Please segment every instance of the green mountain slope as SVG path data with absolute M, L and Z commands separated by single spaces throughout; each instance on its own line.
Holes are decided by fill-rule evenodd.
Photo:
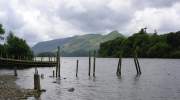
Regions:
M 67 38 L 59 39 L 48 41 L 37 43 L 34 47 L 33 45 L 32 49 L 36 55 L 37 54 L 44 52 L 55 52 L 58 45 L 59 46 L 61 47 L 61 51 L 63 56 L 87 56 L 89 50 L 95 50 L 99 49 L 100 43 L 107 41 L 112 40 L 118 37 L 124 37 L 123 35 L 116 31 L 114 31 L 106 35 L 96 34 L 91 34 L 76 36 L 71 37 Z

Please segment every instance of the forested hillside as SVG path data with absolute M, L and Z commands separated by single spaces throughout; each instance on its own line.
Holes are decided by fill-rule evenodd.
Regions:
M 124 37 L 123 35 L 116 31 L 113 31 L 106 35 L 98 34 L 91 34 L 81 35 L 70 37 L 58 39 L 38 43 L 32 47 L 33 50 L 36 55 L 49 52 L 50 53 L 55 53 L 57 46 L 60 46 L 62 54 L 62 56 L 75 56 L 73 57 L 80 56 L 88 56 L 89 49 L 90 50 L 98 50 L 99 48 L 100 43 L 102 43 L 106 41 L 112 40 L 118 37 Z
M 136 33 L 129 37 L 120 37 L 113 40 L 108 41 L 100 44 L 99 55 L 99 56 L 104 57 L 117 57 L 120 55 L 122 55 L 124 57 L 132 57 L 134 54 L 134 50 L 137 49 L 137 52 L 139 57 L 152 58 L 180 58 L 180 31 L 176 32 L 172 32 L 161 35 L 159 35 L 156 33 L 147 33 L 145 29 L 141 29 L 138 33 Z

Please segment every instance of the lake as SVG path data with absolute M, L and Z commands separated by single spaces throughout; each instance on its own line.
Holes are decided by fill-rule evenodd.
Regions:
M 122 77 L 116 77 L 116 71 L 118 63 L 118 58 L 96 58 L 96 76 L 94 79 L 92 76 L 92 68 L 91 71 L 91 77 L 88 76 L 88 57 L 62 57 L 61 62 L 61 79 L 58 79 L 51 77 L 55 68 L 55 67 L 38 68 L 39 74 L 44 74 L 44 78 L 41 79 L 41 87 L 47 91 L 41 94 L 40 100 L 180 100 L 180 59 L 139 59 L 140 64 L 142 72 L 142 75 L 138 76 L 136 75 L 136 71 L 133 59 L 127 58 L 122 59 Z M 33 88 L 33 80 L 34 68 L 28 68 L 30 69 L 18 70 L 18 77 L 17 84 L 24 88 Z M 78 79 L 75 75 L 76 66 L 76 62 L 77 58 L 79 61 L 79 68 Z M 4 70 L 0 70 L 0 74 L 14 74 L 12 70 Z M 69 92 L 68 89 L 71 88 L 75 88 L 74 92 Z M 29 98 L 29 100 L 36 100 L 35 98 Z

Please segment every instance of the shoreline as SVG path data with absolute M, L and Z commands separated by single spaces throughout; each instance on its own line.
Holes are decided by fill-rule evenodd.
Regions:
M 15 81 L 17 80 L 17 77 L 16 77 L 12 75 L 0 75 L 0 100 L 25 100 L 29 98 L 27 97 L 32 97 L 37 96 L 37 91 L 36 91 L 32 89 L 25 89 L 21 88 L 17 85 Z

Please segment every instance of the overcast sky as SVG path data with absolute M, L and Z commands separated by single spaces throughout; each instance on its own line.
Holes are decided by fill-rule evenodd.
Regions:
M 44 41 L 59 38 L 71 36 L 76 35 L 92 33 L 106 33 L 111 31 L 116 30 L 126 35 L 130 35 L 133 33 L 137 32 L 140 28 L 144 27 L 148 27 L 147 31 L 151 32 L 155 29 L 160 33 L 180 30 L 180 0 L 0 0 L 0 22 L 4 27 L 7 31 L 11 30 L 18 36 L 24 38 L 31 46 L 40 41 Z

